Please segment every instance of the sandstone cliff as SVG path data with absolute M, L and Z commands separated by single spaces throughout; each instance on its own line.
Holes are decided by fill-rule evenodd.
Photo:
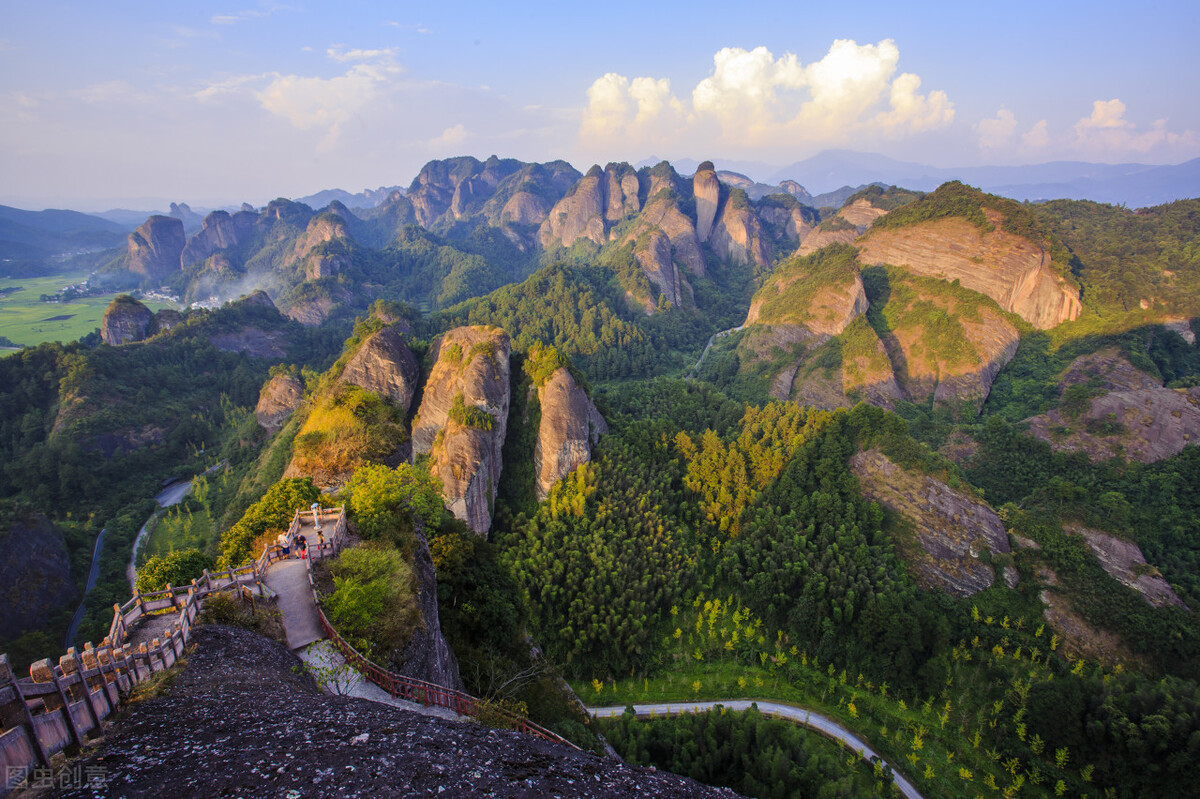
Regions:
M 428 162 L 411 184 L 405 196 L 419 224 L 428 229 L 444 227 L 456 220 L 481 211 L 503 180 L 519 170 L 522 165 L 519 161 L 492 156 L 483 163 L 469 156 Z
M 574 379 L 567 368 L 560 366 L 537 391 L 541 415 L 534 455 L 534 465 L 536 476 L 536 493 L 539 501 L 544 500 L 555 483 L 590 459 L 592 450 L 602 434 L 607 433 L 607 424 L 583 389 Z
M 859 480 L 864 496 L 881 504 L 910 521 L 914 527 L 915 541 L 901 543 L 902 554 L 918 582 L 926 588 L 940 588 L 958 597 L 970 596 L 991 586 L 995 578 L 993 568 L 978 559 L 985 550 L 1008 554 L 1010 546 L 1003 524 L 987 504 L 956 490 L 933 478 L 901 468 L 878 450 L 867 450 L 853 456 L 850 461 L 851 470 Z
M 291 374 L 277 374 L 264 383 L 255 410 L 256 421 L 270 436 L 282 428 L 288 418 L 299 405 L 303 398 L 304 388 L 300 380 Z
M 346 222 L 342 217 L 332 213 L 324 213 L 311 218 L 304 233 L 296 239 L 290 251 L 284 259 L 281 266 L 286 269 L 303 264 L 304 279 L 312 281 L 324 277 L 333 276 L 350 266 L 350 260 L 345 254 L 326 252 L 323 246 L 332 242 L 345 242 L 349 239 Z
M 143 340 L 149 335 L 153 328 L 154 315 L 147 307 L 137 300 L 127 295 L 120 295 L 110 302 L 102 318 L 100 326 L 100 335 L 104 342 L 115 346 Z
M 699 165 L 693 177 L 693 191 L 696 207 L 696 233 L 700 242 L 706 242 L 713 228 L 720 199 L 720 184 L 711 161 L 705 161 Z
M 553 208 L 539 229 L 539 238 L 543 247 L 549 247 L 555 243 L 567 248 L 580 238 L 586 238 L 598 245 L 603 245 L 607 239 L 606 235 L 605 218 L 604 174 L 598 166 L 593 166 Z
M 5 552 L 0 561 L 0 639 L 11 640 L 26 631 L 41 628 L 59 609 L 68 605 L 76 597 L 76 589 L 70 578 L 70 563 L 62 535 L 49 520 L 39 514 L 11 518 L 11 508 L 7 517 L 0 521 L 0 544 Z
M 341 380 L 380 395 L 394 402 L 407 414 L 412 400 L 419 375 L 418 365 L 402 334 L 396 327 L 389 326 L 381 329 L 367 337 L 343 370 Z
M 181 264 L 184 268 L 207 259 L 220 250 L 235 247 L 250 234 L 258 217 L 257 212 L 239 211 L 231 216 L 227 211 L 214 211 L 204 218 L 201 230 L 186 243 L 181 255 Z
M 804 206 L 792 196 L 775 194 L 764 198 L 756 206 L 758 215 L 773 238 L 778 250 L 797 248 L 802 240 L 810 233 L 819 222 L 819 218 L 815 210 Z
M 1016 314 L 1040 329 L 1047 329 L 1076 318 L 1081 310 L 1079 292 L 1051 268 L 1049 255 L 1039 244 L 1000 229 L 1003 222 L 1000 213 L 986 208 L 983 212 L 996 229 L 985 233 L 966 219 L 951 217 L 895 229 L 874 228 L 858 242 L 863 264 L 888 264 L 901 267 L 915 274 L 951 281 L 958 280 L 964 287 L 991 297 L 1003 308 Z
M 740 265 L 769 266 L 773 257 L 769 237 L 765 235 L 761 221 L 752 208 L 746 195 L 739 189 L 732 189 L 722 204 L 719 217 L 711 232 L 709 242 L 716 256 L 724 261 Z
M 440 625 L 437 594 L 437 577 L 424 530 L 419 525 L 414 532 L 415 542 L 413 557 L 413 571 L 418 593 L 417 602 L 421 612 L 421 625 L 415 631 L 396 665 L 396 673 L 463 691 L 463 685 L 456 656 L 446 639 Z
M 1138 545 L 1097 530 L 1066 524 L 1065 531 L 1082 537 L 1107 573 L 1122 584 L 1138 592 L 1148 604 L 1158 607 L 1173 606 L 1186 608 L 1170 586 L 1156 569 L 1149 567 L 1141 550 Z
M 186 243 L 183 224 L 179 219 L 167 216 L 156 215 L 151 217 L 128 236 L 128 270 L 141 275 L 150 283 L 160 284 L 180 270 L 182 253 Z
M 1200 387 L 1168 390 L 1154 378 L 1136 369 L 1122 356 L 1112 349 L 1075 359 L 1065 372 L 1061 382 L 1064 388 L 1086 384 L 1103 393 L 1086 400 L 1086 407 L 1076 415 L 1066 408 L 1057 408 L 1028 420 L 1030 434 L 1048 443 L 1055 451 L 1082 452 L 1097 462 L 1116 456 L 1148 463 L 1169 457 L 1200 440 Z
M 487 535 L 502 465 L 501 457 L 510 401 L 509 365 L 510 342 L 507 334 L 498 328 L 477 326 L 455 328 L 437 339 L 433 346 L 435 362 L 426 384 L 412 432 L 414 454 L 430 453 L 432 473 L 442 481 L 447 507 L 478 534 Z

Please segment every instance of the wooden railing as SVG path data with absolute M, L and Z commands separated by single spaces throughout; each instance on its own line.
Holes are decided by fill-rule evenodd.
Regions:
M 72 647 L 54 663 L 48 658 L 30 664 L 30 678 L 15 678 L 6 655 L 0 654 L 0 767 L 4 768 L 0 796 L 8 793 L 36 768 L 49 769 L 51 757 L 64 749 L 82 744 L 86 735 L 103 733 L 102 721 L 116 711 L 121 697 L 155 674 L 171 667 L 183 652 L 203 600 L 212 593 L 233 590 L 246 597 L 265 596 L 268 591 L 263 582 L 268 566 L 283 557 L 279 544 L 266 545 L 261 555 L 248 563 L 216 573 L 206 571 L 189 585 L 152 592 L 137 592 L 123 605 L 114 605 L 114 615 L 107 635 L 98 648 L 87 642 L 81 652 Z M 179 617 L 157 637 L 134 644 L 129 640 L 142 619 L 170 614 Z M 334 530 L 322 551 L 310 546 L 315 555 L 339 549 L 347 527 L 344 507 L 322 511 L 322 516 L 337 514 Z M 293 542 L 309 510 L 297 511 L 286 534 L 289 544 Z

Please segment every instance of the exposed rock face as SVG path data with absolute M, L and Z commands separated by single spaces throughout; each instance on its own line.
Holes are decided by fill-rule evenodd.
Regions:
M 630 766 L 516 732 L 429 716 L 357 698 L 320 694 L 294 655 L 278 643 L 239 628 L 208 624 L 194 629 L 195 650 L 189 652 L 186 666 L 163 696 L 131 706 L 109 730 L 98 751 L 81 762 L 81 773 L 102 773 L 107 781 L 102 793 L 115 793 L 135 799 L 163 796 L 164 786 L 176 786 L 180 796 L 418 796 L 473 797 L 500 796 L 515 799 L 568 796 L 578 799 L 702 799 L 738 796 L 729 788 L 712 788 L 668 772 Z M 91 797 L 99 791 L 88 787 L 56 790 L 63 797 Z
M 0 559 L 0 639 L 10 640 L 29 630 L 36 629 L 45 624 L 51 616 L 75 598 L 76 590 L 70 578 L 70 563 L 61 533 L 41 514 L 2 521 L 8 531 L 0 533 L 0 545 L 4 550 L 4 557 Z
M 1196 335 L 1192 328 L 1189 320 L 1185 319 L 1171 319 L 1169 320 L 1164 320 L 1163 325 L 1165 328 L 1174 332 L 1181 336 L 1189 345 L 1194 346 L 1196 343 Z
M 1049 256 L 1039 244 L 1001 230 L 1002 219 L 997 212 L 985 210 L 995 229 L 983 235 L 976 226 L 961 218 L 947 218 L 898 229 L 873 229 L 859 243 L 862 263 L 897 265 L 919 275 L 941 278 L 948 281 L 959 280 L 964 287 L 991 297 L 1004 309 L 1015 313 L 1040 329 L 1047 329 L 1076 318 L 1081 310 L 1079 292 L 1052 270 Z
M 303 398 L 304 388 L 300 380 L 290 374 L 280 374 L 272 377 L 263 385 L 255 410 L 256 419 L 259 425 L 270 435 L 282 428 L 287 419 L 299 405 Z
M 1146 389 L 1159 389 L 1163 386 L 1158 379 L 1134 367 L 1124 355 L 1114 348 L 1105 348 L 1093 353 L 1075 358 L 1063 373 L 1059 381 L 1062 388 L 1086 383 L 1106 391 L 1134 391 Z
M 294 303 L 287 308 L 285 316 L 305 326 L 310 327 L 319 325 L 328 318 L 335 306 L 333 299 L 325 296 L 321 296 Z
M 469 157 L 431 161 L 424 166 L 409 188 L 405 196 L 419 224 L 429 229 L 480 211 L 503 180 L 519 170 L 523 164 L 513 159 L 502 159 L 492 156 L 485 163 Z
M 310 220 L 304 234 L 296 239 L 292 250 L 282 263 L 285 268 L 301 263 L 305 264 L 305 278 L 310 281 L 337 274 L 349 266 L 349 259 L 341 254 L 318 253 L 313 251 L 325 244 L 336 241 L 345 241 L 348 237 L 345 220 L 334 214 L 321 214 Z
M 431 453 L 431 472 L 442 481 L 447 507 L 477 533 L 485 536 L 491 523 L 491 506 L 494 501 L 502 466 L 501 457 L 510 401 L 509 368 L 510 342 L 507 334 L 498 328 L 477 326 L 454 328 L 435 342 L 436 360 L 426 385 L 418 413 L 413 422 L 412 438 L 414 454 Z M 478 418 L 478 411 L 491 416 L 490 430 L 467 418 L 466 424 L 450 417 L 458 396 L 470 414 Z
M 418 365 L 398 328 L 388 326 L 370 335 L 347 364 L 341 376 L 342 380 L 378 394 L 397 403 L 407 414 L 419 375 Z
M 958 597 L 969 596 L 991 586 L 995 578 L 993 568 L 977 559 L 984 549 L 1004 553 L 1010 552 L 1009 540 L 1003 525 L 992 509 L 985 503 L 953 489 L 933 478 L 903 469 L 877 450 L 866 450 L 850 458 L 851 470 L 859 480 L 864 496 L 908 518 L 915 526 L 917 547 L 907 549 L 904 554 L 917 580 L 926 588 L 941 588 Z
M 414 551 L 413 564 L 418 593 L 418 604 L 421 610 L 422 624 L 414 633 L 401 658 L 396 670 L 400 674 L 458 690 L 464 690 L 456 656 L 446 640 L 441 628 L 438 608 L 436 572 L 430 553 L 426 536 L 422 528 L 415 532 L 416 544 Z
M 720 200 L 720 182 L 717 177 L 713 164 L 708 160 L 699 165 L 693 177 L 693 191 L 695 200 L 697 220 L 696 225 L 696 234 L 700 242 L 706 242 L 712 230 Z
M 757 206 L 758 215 L 772 235 L 777 243 L 788 242 L 794 247 L 813 230 L 817 221 L 816 212 L 811 209 L 806 209 L 797 201 L 783 198 L 777 203 L 774 196 L 769 200 L 765 200 Z
M 1114 391 L 1090 400 L 1089 409 L 1078 419 L 1067 419 L 1060 408 L 1028 420 L 1030 434 L 1048 443 L 1057 451 L 1083 451 L 1094 461 L 1106 460 L 1114 455 L 1148 464 L 1169 457 L 1200 440 L 1200 387 L 1185 389 L 1169 389 L 1159 386 L 1155 388 L 1127 391 Z
M 266 359 L 280 359 L 286 356 L 285 347 L 286 339 L 281 330 L 266 331 L 250 326 L 245 326 L 237 330 L 226 331 L 208 336 L 209 340 L 217 349 L 227 352 L 244 352 L 252 357 Z
M 678 261 L 691 274 L 701 277 L 707 276 L 705 263 L 695 231 L 690 219 L 681 212 L 675 199 L 669 196 L 662 196 L 650 201 L 642 212 L 632 230 L 622 241 L 626 243 L 636 241 L 643 232 L 656 228 L 662 231 L 669 239 L 674 260 Z
M 605 218 L 604 176 L 598 166 L 593 166 L 585 176 L 579 180 L 568 194 L 555 205 L 539 230 L 539 237 L 544 248 L 556 243 L 569 248 L 578 238 L 586 238 L 601 246 L 606 241 Z
M 722 206 L 720 215 L 709 240 L 715 254 L 723 260 L 740 265 L 753 264 L 760 267 L 768 266 L 773 259 L 768 237 L 764 233 L 761 222 L 750 206 L 745 194 L 738 190 L 733 190 Z
M 627 163 L 609 163 L 605 168 L 604 174 L 605 202 L 605 219 L 610 222 L 617 222 L 641 210 L 640 184 L 636 171 Z
M 240 211 L 231 216 L 227 211 L 214 211 L 204 218 L 201 230 L 186 243 L 181 255 L 181 264 L 184 268 L 207 259 L 220 250 L 237 246 L 252 230 L 259 215 L 252 212 Z
M 860 233 L 865 231 L 877 219 L 884 215 L 885 211 L 875 206 L 868 200 L 864 198 L 860 198 L 840 209 L 837 215 L 856 227 Z
M 130 271 L 142 275 L 150 282 L 159 284 L 180 270 L 182 253 L 186 243 L 183 221 L 168 216 L 154 215 L 128 236 L 128 267 Z
M 1097 530 L 1076 526 L 1065 526 L 1065 531 L 1083 537 L 1105 571 L 1116 580 L 1141 594 L 1147 603 L 1157 607 L 1172 605 L 1186 608 L 1165 579 L 1152 567 L 1147 566 L 1144 555 L 1136 543 L 1123 540 Z
M 843 228 L 835 229 L 828 227 L 817 226 L 805 234 L 797 252 L 801 255 L 807 255 L 832 244 L 851 244 L 858 238 L 859 232 L 854 228 Z
M 607 433 L 607 424 L 590 399 L 565 367 L 559 367 L 537 391 L 541 414 L 538 436 L 534 453 L 534 463 L 537 480 L 535 488 L 539 501 L 545 499 L 553 485 L 580 465 L 589 461 L 592 449 L 602 434 Z
M 135 299 L 123 294 L 111 301 L 102 318 L 100 329 L 100 334 L 103 341 L 113 346 L 144 340 L 153 326 L 154 315 L 147 307 Z
M 868 301 L 860 274 L 855 270 L 850 270 L 843 280 L 826 282 L 816 289 L 804 307 L 774 308 L 772 300 L 784 294 L 792 284 L 807 277 L 802 270 L 785 268 L 779 270 L 752 299 L 745 325 L 757 324 L 763 316 L 763 308 L 767 308 L 766 319 L 773 323 L 792 321 L 819 335 L 831 336 L 839 334 L 856 318 L 868 310 Z

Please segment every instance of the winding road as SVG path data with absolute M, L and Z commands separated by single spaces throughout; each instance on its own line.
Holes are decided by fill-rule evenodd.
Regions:
M 695 365 L 688 373 L 688 377 L 693 378 L 697 377 L 700 369 L 709 351 L 713 345 L 716 339 L 724 337 L 744 329 L 745 324 L 736 327 L 721 331 L 712 335 L 708 341 L 699 359 Z
M 636 716 L 671 716 L 683 713 L 698 713 L 721 706 L 733 711 L 745 711 L 756 705 L 762 714 L 794 722 L 847 745 L 865 759 L 872 761 L 878 760 L 883 767 L 888 765 L 861 739 L 832 719 L 802 707 L 764 700 L 721 700 L 633 705 Z M 893 768 L 892 772 L 895 785 L 907 799 L 923 799 L 915 787 Z M 618 718 L 625 712 L 626 706 L 587 707 L 588 713 L 600 718 Z

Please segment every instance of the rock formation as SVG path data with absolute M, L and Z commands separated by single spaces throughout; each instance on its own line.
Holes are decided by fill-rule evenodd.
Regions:
M 553 485 L 582 464 L 590 460 L 592 450 L 602 434 L 607 433 L 607 424 L 583 389 L 574 379 L 567 368 L 560 366 L 537 391 L 541 415 L 534 455 L 534 465 L 536 477 L 536 493 L 539 501 L 545 499 Z
M 610 222 L 617 222 L 640 211 L 642 203 L 640 197 L 640 182 L 636 171 L 627 163 L 609 163 L 604 169 L 605 219 Z
M 255 212 L 240 211 L 231 216 L 227 211 L 214 211 L 204 218 L 201 230 L 186 243 L 181 255 L 181 264 L 183 268 L 205 260 L 220 250 L 237 246 L 252 231 L 258 216 Z
M 0 520 L 0 540 L 4 548 L 4 557 L 0 559 L 0 639 L 10 641 L 28 630 L 39 629 L 61 608 L 69 604 L 76 595 L 76 589 L 70 578 L 70 563 L 62 535 L 49 520 L 38 514 Z
M 401 656 L 396 668 L 396 673 L 463 691 L 463 685 L 456 656 L 446 640 L 440 624 L 437 595 L 437 578 L 424 529 L 415 530 L 415 544 L 413 556 L 413 571 L 418 593 L 417 602 L 421 612 L 421 625 L 414 633 Z
M 342 372 L 341 380 L 378 394 L 396 403 L 407 415 L 419 375 L 418 365 L 402 334 L 396 327 L 387 326 L 368 336 Z
M 314 280 L 338 274 L 350 265 L 349 257 L 341 253 L 329 253 L 324 251 L 323 245 L 333 242 L 343 242 L 349 239 L 345 220 L 336 214 L 326 213 L 313 217 L 309 222 L 304 234 L 297 238 L 290 252 L 283 260 L 282 267 L 287 268 L 300 264 L 304 264 L 304 275 L 306 280 Z
M 441 480 L 447 507 L 478 534 L 487 535 L 502 465 L 501 457 L 510 401 L 509 366 L 510 342 L 507 334 L 498 328 L 478 326 L 454 328 L 436 340 L 433 348 L 435 362 L 426 384 L 417 416 L 413 420 L 412 438 L 414 454 L 430 453 L 432 473 Z
M 1138 545 L 1097 530 L 1067 524 L 1064 529 L 1069 533 L 1081 536 L 1107 573 L 1122 584 L 1138 592 L 1146 602 L 1156 607 L 1173 606 L 1186 608 L 1170 586 L 1157 570 L 1147 565 L 1144 555 Z
M 128 270 L 141 275 L 150 283 L 160 284 L 180 270 L 182 253 L 186 243 L 183 224 L 179 219 L 155 214 L 128 236 Z
M 418 223 L 428 229 L 444 227 L 456 220 L 481 212 L 488 201 L 496 192 L 501 183 L 522 168 L 523 164 L 515 159 L 501 159 L 493 155 L 483 162 L 471 157 L 463 157 L 431 161 L 424 166 L 409 188 L 404 198 L 411 207 Z
M 144 340 L 153 328 L 154 315 L 147 307 L 137 300 L 127 295 L 121 295 L 113 299 L 106 309 L 100 324 L 100 335 L 104 342 L 115 346 Z
M 737 798 L 729 788 L 713 788 L 665 771 L 633 766 L 517 732 L 455 721 L 353 697 L 322 694 L 297 658 L 281 644 L 240 628 L 218 625 L 195 627 L 185 668 L 158 697 L 130 706 L 109 731 L 97 751 L 79 762 L 80 774 L 103 774 L 109 787 L 128 797 L 162 796 L 165 786 L 176 786 L 180 796 L 442 796 L 447 798 L 497 796 L 515 799 L 567 796 L 577 799 L 682 799 Z M 54 794 L 71 799 L 95 796 L 97 789 L 89 786 L 54 790 Z
M 888 264 L 901 267 L 915 274 L 960 282 L 962 286 L 991 297 L 1004 309 L 1015 313 L 1040 329 L 1047 329 L 1076 318 L 1081 310 L 1079 292 L 1051 268 L 1049 255 L 1039 244 L 1002 230 L 1003 219 L 999 213 L 986 208 L 984 212 L 995 229 L 985 233 L 964 218 L 951 217 L 895 229 L 873 229 L 858 242 L 863 264 Z
M 299 406 L 304 394 L 304 386 L 298 378 L 290 374 L 277 374 L 264 383 L 255 410 L 256 421 L 270 435 L 280 430 L 294 410 Z
M 771 195 L 757 204 L 757 212 L 759 217 L 766 226 L 778 246 L 798 247 L 800 242 L 811 232 L 819 221 L 816 211 L 803 205 L 791 195 Z
M 711 161 L 705 161 L 699 165 L 693 177 L 693 190 L 696 208 L 696 234 L 700 242 L 706 242 L 713 228 L 720 199 L 720 184 Z
M 772 253 L 768 237 L 764 235 L 762 224 L 750 205 L 745 193 L 738 189 L 732 189 L 722 204 L 719 216 L 709 238 L 709 243 L 718 258 L 734 264 L 767 267 L 772 263 Z
M 539 237 L 543 247 L 549 247 L 555 243 L 568 248 L 579 238 L 587 238 L 599 246 L 606 242 L 605 216 L 604 175 L 599 166 L 593 166 L 553 208 L 539 230 Z
M 1001 521 L 986 503 L 951 488 L 939 480 L 901 468 L 878 450 L 868 450 L 854 455 L 850 460 L 851 469 L 860 482 L 864 496 L 907 518 L 914 526 L 916 547 L 900 545 L 917 581 L 925 588 L 940 588 L 958 597 L 970 596 L 991 586 L 995 578 L 993 568 L 978 559 L 983 550 L 1002 553 L 1010 552 L 1009 540 Z

